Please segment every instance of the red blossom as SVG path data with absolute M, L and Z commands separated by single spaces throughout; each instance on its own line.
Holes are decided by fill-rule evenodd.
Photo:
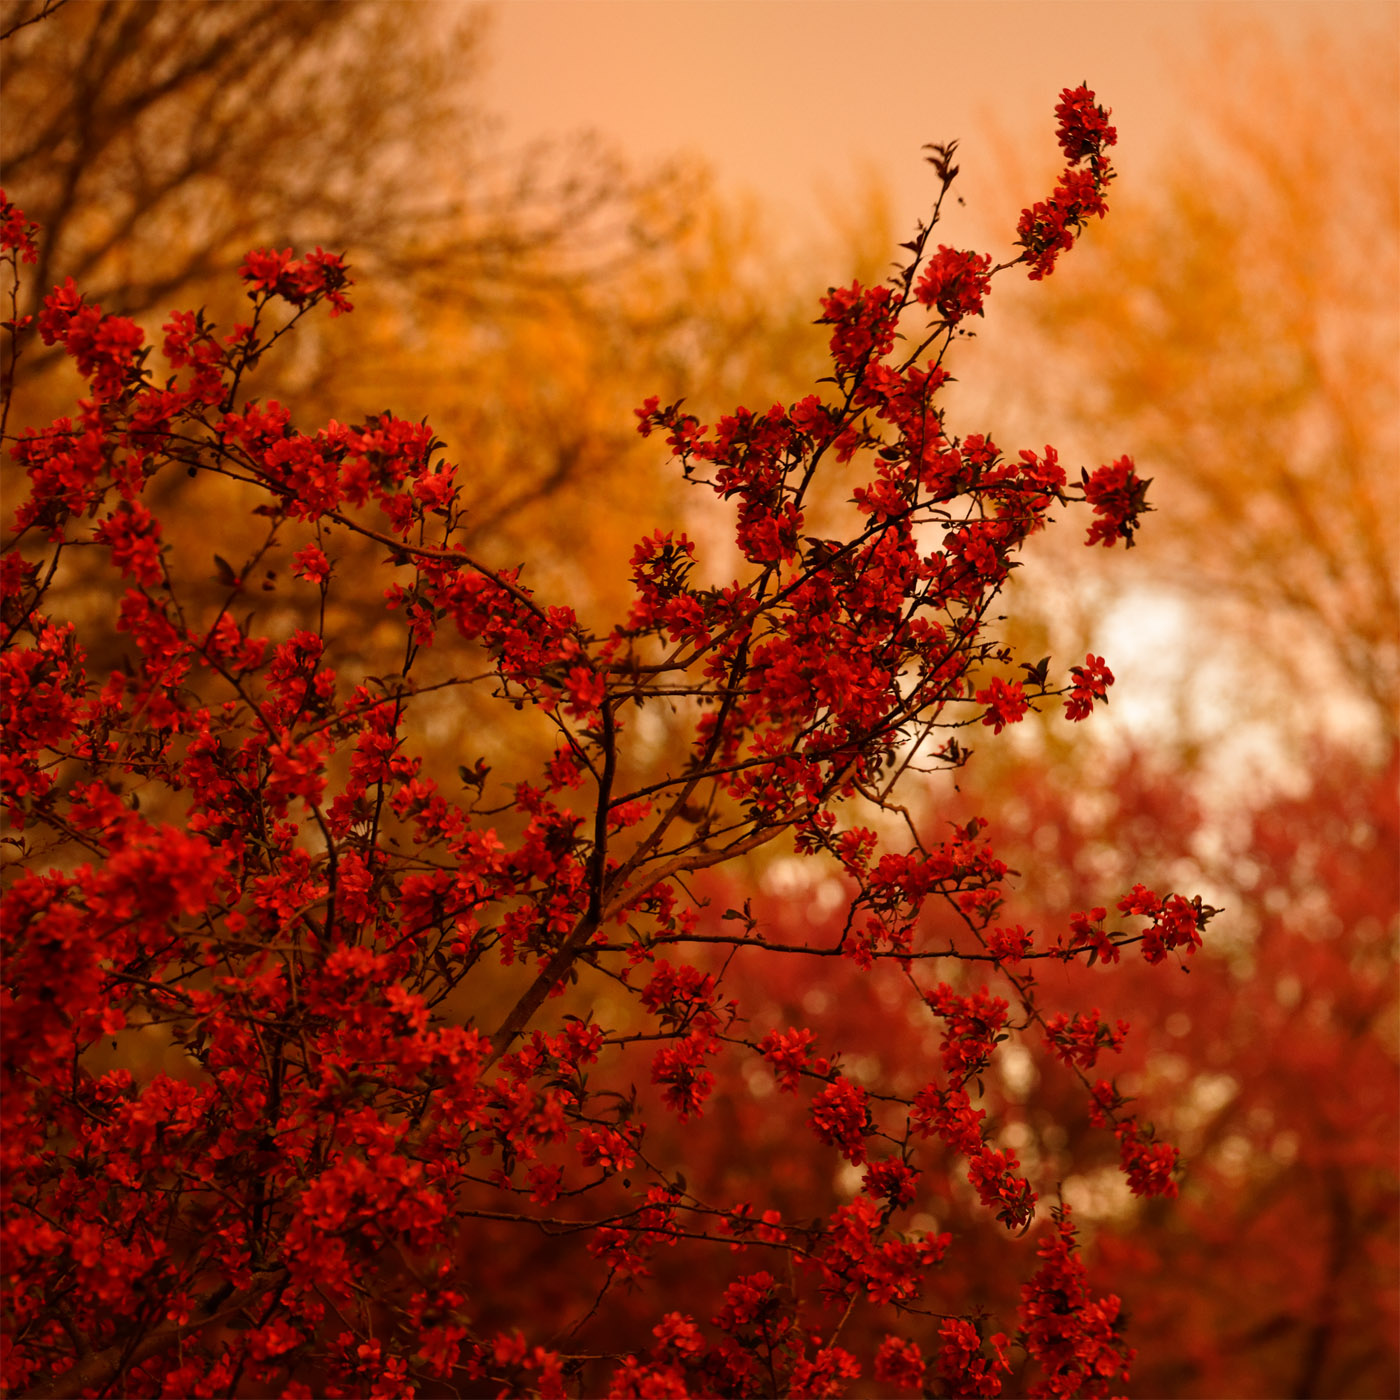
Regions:
M 38 262 L 37 238 L 39 231 L 38 225 L 29 220 L 22 209 L 10 202 L 3 189 L 0 189 L 0 248 L 13 255 L 17 252 L 24 263 L 33 264 Z
M 110 546 L 113 562 L 123 575 L 146 587 L 154 587 L 162 581 L 160 557 L 160 525 L 142 505 L 123 502 L 120 510 L 109 517 L 94 533 L 93 540 Z
M 811 1047 L 817 1038 L 811 1029 L 801 1028 L 783 1032 L 771 1031 L 759 1042 L 757 1047 L 777 1074 L 781 1088 L 788 1092 L 797 1092 L 802 1074 L 808 1062 Z
M 1045 1026 L 1045 1038 L 1048 1045 L 1065 1063 L 1087 1070 L 1094 1067 L 1101 1052 L 1106 1049 L 1121 1050 L 1123 1040 L 1129 1028 L 1127 1023 L 1120 1021 L 1114 1029 L 1099 1019 L 1099 1010 L 1095 1008 L 1087 1013 L 1079 1013 L 1072 1016 L 1065 1013 L 1058 1013 L 1047 1020 Z
M 1121 537 L 1130 548 L 1140 515 L 1151 509 L 1146 505 L 1146 490 L 1152 481 L 1137 478 L 1132 458 L 1125 456 L 1085 477 L 1084 486 L 1085 497 L 1098 517 L 1090 526 L 1085 543 L 1091 547 L 1097 542 L 1110 547 Z
M 1116 130 L 1107 124 L 1107 111 L 1096 104 L 1093 93 L 1083 86 L 1075 90 L 1065 89 L 1055 110 L 1059 121 L 1058 140 L 1070 162 L 1049 199 L 1022 211 L 1018 225 L 1018 241 L 1025 249 L 1021 259 L 1030 265 L 1029 280 L 1040 280 L 1052 271 L 1060 253 L 1070 248 L 1089 217 L 1103 217 L 1107 211 L 1103 191 L 1116 176 L 1103 150 L 1116 143 Z M 1087 169 L 1075 168 L 1087 160 Z
M 916 299 L 925 307 L 935 307 L 948 324 L 957 324 L 965 315 L 983 315 L 983 300 L 990 288 L 990 256 L 955 250 L 940 244 L 937 251 L 926 263 L 915 289 Z
M 294 571 L 297 576 L 319 585 L 326 582 L 330 574 L 330 562 L 320 547 L 315 544 L 308 544 L 298 551 L 294 558 Z
M 1066 717 L 1072 721 L 1080 721 L 1090 714 L 1096 701 L 1107 703 L 1107 690 L 1114 682 L 1114 676 L 1101 657 L 1088 653 L 1083 667 L 1075 666 L 1070 669 L 1074 682 L 1070 697 L 1065 704 Z
M 976 693 L 976 702 L 989 707 L 982 721 L 984 725 L 992 726 L 994 733 L 1000 733 L 1006 725 L 1019 722 L 1029 710 L 1029 703 L 1026 699 L 1020 682 L 1007 683 L 998 677 L 993 679 L 989 687 Z
M 949 1393 L 962 1397 L 995 1397 L 1002 1393 L 1002 1383 L 992 1372 L 998 1364 L 1009 1371 L 1004 1362 L 987 1359 L 982 1353 L 982 1341 L 977 1332 L 967 1321 L 950 1318 L 942 1323 L 939 1330 L 940 1345 L 937 1364 L 940 1376 Z
M 913 1202 L 920 1174 L 910 1169 L 906 1163 L 895 1159 L 869 1165 L 863 1177 L 862 1190 L 870 1196 L 886 1200 L 894 1207 L 907 1206 Z
M 652 1069 L 653 1082 L 663 1086 L 665 1103 L 684 1121 L 701 1113 L 715 1082 L 715 1074 L 705 1066 L 715 1044 L 706 1034 L 695 1034 L 687 1037 L 676 1044 L 658 1050 L 653 1058 Z
M 1001 928 L 994 928 L 988 938 L 988 949 L 997 960 L 1015 963 L 1023 960 L 1032 945 L 1032 936 L 1020 924 L 1013 929 Z
M 944 1019 L 945 1025 L 941 1047 L 943 1063 L 946 1070 L 963 1081 L 980 1070 L 989 1060 L 997 1043 L 1003 1039 L 1009 1008 L 1005 999 L 991 995 L 985 986 L 970 996 L 958 995 L 945 983 L 924 997 L 931 1010 Z
M 1116 129 L 1108 123 L 1109 111 L 1096 103 L 1095 94 L 1083 85 L 1075 89 L 1064 89 L 1054 110 L 1058 123 L 1057 138 L 1066 157 L 1073 165 L 1087 158 L 1099 158 L 1103 148 L 1117 143 Z
M 302 309 L 324 297 L 331 303 L 333 318 L 353 309 L 342 289 L 352 284 L 342 259 L 336 255 L 325 253 L 320 247 L 300 261 L 293 259 L 291 250 L 260 249 L 249 252 L 239 270 L 240 276 L 251 289 L 250 295 L 275 295 Z
M 128 318 L 103 314 L 100 307 L 87 305 L 70 276 L 61 287 L 55 287 L 46 297 L 38 321 L 41 338 L 46 345 L 62 344 L 82 375 L 91 381 L 93 393 L 100 398 L 108 398 L 132 384 L 139 375 L 139 355 L 144 344 L 144 332 Z
M 968 1178 L 983 1205 L 993 1212 L 1008 1229 L 1018 1229 L 1029 1224 L 1033 1216 L 1037 1196 L 1025 1179 L 1015 1173 L 1015 1169 L 1019 1164 L 1015 1153 L 1009 1150 L 995 1151 L 984 1147 L 969 1163 Z
M 583 666 L 570 667 L 566 680 L 566 689 L 569 698 L 565 712 L 577 718 L 599 710 L 606 693 L 605 677 Z
M 1026 1348 L 1045 1375 L 1030 1393 L 1036 1397 L 1109 1396 L 1126 1379 L 1133 1353 L 1121 1340 L 1120 1301 L 1115 1295 L 1094 1299 L 1087 1288 L 1085 1269 L 1077 1251 L 1074 1228 L 1067 1208 L 1056 1210 L 1052 1228 L 1037 1247 L 1041 1265 L 1032 1279 L 1023 1288 L 1019 1311 Z
M 1176 1197 L 1177 1187 L 1174 1176 L 1179 1160 L 1178 1150 L 1169 1144 L 1156 1142 L 1134 1122 L 1119 1125 L 1117 1132 L 1120 1144 L 1121 1166 L 1134 1195 Z
M 814 1132 L 820 1141 L 838 1148 L 848 1161 L 857 1164 L 866 1161 L 867 1151 L 865 1139 L 869 1126 L 868 1096 L 863 1089 L 843 1078 L 831 1084 L 814 1098 L 810 1110 L 810 1120 Z
M 860 1377 L 861 1369 L 856 1359 L 840 1347 L 821 1348 L 811 1359 L 801 1359 L 793 1369 L 789 1384 L 789 1393 L 797 1400 L 817 1400 L 828 1397 L 840 1397 L 846 1393 L 846 1383 Z
M 889 353 L 894 344 L 895 328 L 893 295 L 889 286 L 863 289 L 857 281 L 848 288 L 832 289 L 822 301 L 823 316 L 820 323 L 834 326 L 830 344 L 832 357 L 839 369 L 853 371 L 870 358 L 878 359 Z

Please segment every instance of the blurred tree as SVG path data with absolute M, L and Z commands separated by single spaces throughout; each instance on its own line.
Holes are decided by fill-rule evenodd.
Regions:
M 422 7 L 348 0 L 305 5 L 276 0 L 233 0 L 212 4 L 126 0 L 47 7 L 38 0 L 8 0 L 0 9 L 0 32 L 8 32 L 4 92 L 7 119 L 0 152 L 9 189 L 50 232 L 29 300 L 70 274 L 103 303 L 126 314 L 164 313 L 172 299 L 202 301 L 255 243 L 327 245 L 399 282 L 450 273 L 459 296 L 469 284 L 476 305 L 534 294 L 542 277 L 535 255 L 549 251 L 551 287 L 588 277 L 632 247 L 664 238 L 664 228 L 640 226 L 634 206 L 638 185 L 616 159 L 589 142 L 509 153 L 493 140 L 470 95 L 485 43 L 484 12 L 474 7 Z

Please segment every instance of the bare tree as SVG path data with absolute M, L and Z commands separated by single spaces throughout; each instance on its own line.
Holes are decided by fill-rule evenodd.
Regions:
M 542 281 L 586 280 L 633 251 L 665 239 L 676 206 L 649 200 L 655 218 L 638 220 L 636 193 L 641 183 L 598 146 L 583 143 L 503 153 L 470 98 L 482 57 L 485 20 L 480 10 L 348 0 L 303 4 L 280 0 L 69 0 L 6 0 L 0 7 L 5 115 L 0 164 L 9 194 L 45 227 L 41 266 L 27 284 L 30 310 L 53 283 L 71 275 L 108 308 L 128 314 L 165 310 L 176 293 L 204 298 L 252 244 L 322 245 L 347 253 L 358 267 L 428 292 L 447 286 L 477 304 L 525 295 Z

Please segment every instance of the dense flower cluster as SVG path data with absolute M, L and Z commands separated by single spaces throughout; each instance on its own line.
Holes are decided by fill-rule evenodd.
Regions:
M 990 288 L 990 256 L 958 251 L 940 244 L 936 253 L 928 259 L 916 285 L 916 298 L 922 306 L 935 308 L 949 324 L 955 324 L 967 315 L 983 315 L 982 301 Z
M 1055 112 L 1059 121 L 1058 140 L 1069 162 L 1048 201 L 1037 202 L 1022 212 L 1018 226 L 1018 241 L 1024 249 L 1021 260 L 1030 265 L 1029 279 L 1038 281 L 1052 272 L 1060 254 L 1069 249 L 1090 217 L 1102 217 L 1108 212 L 1103 192 L 1116 175 L 1104 151 L 1117 142 L 1116 129 L 1107 123 L 1108 111 L 1097 104 L 1092 93 L 1084 86 L 1063 91 Z
M 252 296 L 276 296 L 299 308 L 323 298 L 330 304 L 332 318 L 353 310 L 343 291 L 350 283 L 343 261 L 339 256 L 326 253 L 320 247 L 300 260 L 293 259 L 291 249 L 281 251 L 262 249 L 248 253 L 239 271 Z
M 39 233 L 38 225 L 28 219 L 23 210 L 8 200 L 3 189 L 0 189 L 0 249 L 12 257 L 17 254 L 24 263 L 33 264 L 38 262 L 37 237 Z
M 1070 668 L 1073 685 L 1069 699 L 1065 703 L 1065 713 L 1067 718 L 1073 721 L 1083 720 L 1090 714 L 1096 701 L 1107 703 L 1107 691 L 1114 681 L 1113 673 L 1106 665 L 1103 658 L 1088 654 L 1083 667 L 1075 666 Z
M 1117 910 L 1151 921 L 1146 935 L 1108 929 L 1100 907 L 1052 945 L 996 923 L 1009 873 L 972 824 L 934 832 L 892 795 L 906 769 L 963 762 L 954 734 L 978 719 L 998 733 L 1049 696 L 1079 720 L 1113 680 L 1096 656 L 1057 688 L 1047 664 L 1016 663 L 988 621 L 1021 547 L 1059 503 L 1092 505 L 1091 543 L 1128 539 L 1146 500 L 1126 458 L 1071 487 L 1053 449 L 1006 456 L 988 437 L 950 435 L 935 397 L 949 378 L 939 362 L 961 318 L 982 312 L 991 259 L 929 244 L 930 222 L 889 284 L 829 293 L 831 393 L 724 416 L 712 427 L 653 398 L 638 418 L 729 511 L 741 571 L 726 585 L 698 586 L 691 540 L 658 530 L 635 546 L 628 617 L 602 634 L 459 547 L 464 487 L 429 428 L 387 414 L 306 430 L 287 406 L 240 397 L 245 372 L 315 306 L 348 312 L 346 267 L 332 254 L 253 251 L 242 264 L 250 321 L 220 334 L 199 312 L 171 312 L 159 348 L 66 283 L 46 296 L 37 328 L 89 381 L 74 414 L 21 434 L 9 451 L 28 481 L 0 562 L 0 775 L 9 827 L 0 1009 L 6 1385 L 68 1393 L 409 1395 L 428 1387 L 509 1395 L 840 1395 L 857 1379 L 995 1395 L 1014 1354 L 1047 1394 L 1098 1393 L 1124 1370 L 1115 1300 L 1090 1296 L 1064 1219 L 1043 1243 L 1015 1339 L 950 1316 L 933 1332 L 911 1312 L 953 1255 L 953 1238 L 910 1217 L 950 1172 L 987 1229 L 1034 1227 L 1039 1196 L 989 1124 L 981 1083 L 1008 1041 L 1039 1028 L 1080 1086 L 1136 1193 L 1170 1194 L 1175 1151 L 1154 1141 L 1116 1089 L 1085 1074 L 1123 1036 L 1090 1013 L 1043 1013 L 1027 966 L 1039 958 L 1110 960 L 1139 938 L 1149 962 L 1195 947 L 1212 910 L 1137 886 Z M 723 1134 L 719 1074 L 734 1066 L 806 1119 L 802 1150 L 855 1177 L 845 1197 L 810 1203 L 775 1181 L 765 1199 L 737 1200 L 721 1174 L 696 1183 L 654 1146 L 658 1130 Z M 804 965 L 814 1001 L 891 970 L 940 1041 L 941 1080 L 867 1075 L 860 1054 L 733 992 L 732 956 Z M 748 906 L 714 919 L 694 895 L 695 878 L 781 838 L 844 881 L 845 923 L 828 942 L 772 940 Z M 413 753 L 414 723 L 442 691 L 471 685 L 503 702 L 498 754 L 448 780 Z M 381 622 L 403 647 L 384 675 L 350 664 L 325 611 L 350 572 L 339 548 L 350 538 L 383 556 Z M 1082 89 L 1061 105 L 1061 143 L 1093 180 L 1060 210 L 1068 227 L 1108 180 L 1102 112 Z M 546 1241 L 549 1286 L 573 1330 L 491 1308 L 492 1284 Z M 163 529 L 157 479 L 224 490 L 209 533 L 238 563 Z M 856 473 L 854 525 L 839 539 L 806 535 L 813 480 L 835 462 Z M 78 555 L 111 590 L 112 631 L 65 610 L 60 563 Z M 692 704 L 683 757 L 657 777 L 630 724 Z M 417 659 L 443 635 L 481 664 L 472 678 L 424 679 Z M 857 1298 L 880 1318 L 878 1353 L 832 1340 Z M 32 226 L 6 202 L 0 232 L 13 276 L 34 249 Z M 269 617 L 249 600 L 289 559 L 292 596 Z M 704 1304 L 660 1307 L 644 1281 L 683 1276 Z M 927 315 L 928 339 L 903 360 L 893 352 L 903 315 Z M 244 557 L 219 532 L 233 514 L 264 541 Z M 1027 257 L 1059 247 L 1032 230 Z
M 1009 1340 L 1004 1334 L 997 1334 L 991 1340 L 994 1355 L 991 1359 L 984 1355 L 982 1340 L 971 1324 L 960 1319 L 949 1319 L 941 1325 L 939 1333 L 941 1343 L 938 1358 L 938 1371 L 948 1394 L 964 1397 L 996 1397 L 1002 1393 L 1002 1381 L 994 1373 L 997 1368 L 1007 1372 L 1011 1369 L 1005 1355 Z
M 1121 1303 L 1116 1296 L 1093 1299 L 1086 1285 L 1085 1271 L 1076 1251 L 1075 1230 L 1068 1210 L 1062 1207 L 1054 1212 L 1054 1227 L 1039 1244 L 1040 1269 L 1023 1288 L 1019 1313 L 1025 1345 L 1043 1369 L 1044 1377 L 1030 1392 L 1035 1397 L 1102 1397 L 1110 1395 L 1126 1380 L 1133 1353 L 1121 1340 Z

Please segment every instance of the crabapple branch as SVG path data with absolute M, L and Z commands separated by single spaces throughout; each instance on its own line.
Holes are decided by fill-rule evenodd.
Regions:
M 839 1394 L 869 1367 L 878 1385 L 974 1394 L 1106 1395 L 1129 1376 L 1119 1299 L 1090 1293 L 1067 1209 L 1047 1209 L 996 1120 L 992 1093 L 1012 1039 L 1059 1060 L 1137 1196 L 1172 1196 L 1176 1158 L 1094 1066 L 1128 1034 L 1092 1009 L 1051 1010 L 1028 969 L 1042 963 L 1184 962 L 1215 910 L 1142 885 L 1081 913 L 1047 911 L 1042 935 L 999 922 L 1012 876 L 973 821 L 937 823 L 920 780 L 968 761 L 955 736 L 974 723 L 997 734 L 1057 696 L 1070 723 L 1088 719 L 1115 679 L 1101 656 L 1053 674 L 997 636 L 994 604 L 1053 507 L 1088 507 L 1088 545 L 1130 544 L 1149 505 L 1130 457 L 1070 479 L 1053 448 L 1006 454 L 988 436 L 951 433 L 939 398 L 954 337 L 1014 266 L 1040 281 L 1104 205 L 1115 133 L 1091 92 L 1065 89 L 1056 113 L 1068 167 L 1049 200 L 1022 212 L 1012 261 L 934 243 L 954 147 L 935 147 L 936 203 L 887 284 L 832 288 L 820 302 L 829 355 L 804 397 L 704 423 L 655 397 L 636 411 L 641 435 L 665 442 L 680 486 L 719 497 L 741 562 L 728 584 L 696 586 L 697 545 L 656 529 L 632 550 L 627 614 L 598 634 L 480 546 L 458 549 L 469 495 L 430 427 L 387 413 L 305 429 L 286 405 L 246 398 L 246 372 L 321 312 L 348 313 L 349 270 L 337 254 L 253 249 L 241 267 L 253 320 L 222 332 L 200 312 L 171 311 L 158 346 L 68 282 L 43 293 L 31 333 L 70 359 L 89 387 L 70 414 L 6 440 L 28 483 L 0 562 L 6 864 L 1 1078 L 3 1121 L 6 1384 L 18 1394 L 419 1394 Z M 1009 1238 L 1040 1225 L 1039 1253 L 1009 1332 L 987 1332 L 958 1271 L 971 1231 Z M 780 852 L 821 873 L 838 907 L 816 930 L 772 929 L 744 859 Z M 806 1178 L 745 1181 L 728 1122 L 763 1100 L 763 1124 Z M 0 264 L 16 287 L 40 232 L 0 196 Z M 940 1038 L 937 1051 L 882 1065 L 869 1040 L 893 1024 Z M 850 490 L 855 521 L 831 540 L 805 534 L 813 505 Z M 842 1009 L 871 994 L 890 998 L 871 1027 L 842 1021 Z

